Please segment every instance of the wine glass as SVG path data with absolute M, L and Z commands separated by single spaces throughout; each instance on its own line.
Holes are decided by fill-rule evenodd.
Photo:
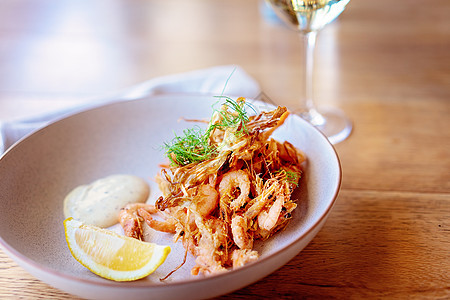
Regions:
M 278 16 L 288 25 L 298 31 L 304 42 L 304 50 L 303 61 L 305 69 L 301 102 L 301 111 L 297 113 L 303 118 L 319 129 L 329 140 L 333 144 L 339 143 L 348 137 L 352 129 L 352 124 L 342 111 L 336 108 L 318 109 L 315 105 L 313 99 L 313 77 L 314 53 L 316 38 L 318 31 L 338 17 L 342 12 L 350 0 L 266 0 L 270 5 Z

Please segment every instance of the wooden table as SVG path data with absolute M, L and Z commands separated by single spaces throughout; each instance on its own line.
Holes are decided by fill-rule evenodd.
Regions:
M 381 299 L 450 299 L 450 0 L 396 0 L 361 1 L 353 0 L 338 21 L 327 27 L 319 36 L 317 47 L 316 103 L 338 106 L 354 121 L 352 137 L 335 146 L 343 167 L 342 188 L 334 210 L 323 229 L 309 245 L 289 263 L 271 275 L 252 285 L 221 298 L 226 299 L 296 299 L 300 298 Z M 258 81 L 266 94 L 280 104 L 292 106 L 296 103 L 299 87 L 301 45 L 295 33 L 263 16 L 259 0 L 200 1 L 126 0 L 100 1 L 3 0 L 0 4 L 0 119 L 9 120 L 67 106 L 158 76 L 225 64 L 238 64 Z M 32 277 L 0 250 L 0 299 L 34 298 L 57 299 L 71 297 Z

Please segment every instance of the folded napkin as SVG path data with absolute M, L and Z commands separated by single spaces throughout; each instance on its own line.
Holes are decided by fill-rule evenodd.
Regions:
M 164 94 L 200 94 L 225 95 L 233 97 L 239 97 L 256 98 L 260 93 L 260 88 L 257 82 L 252 78 L 239 66 L 226 65 L 156 78 L 149 80 L 108 96 L 93 100 L 93 101 L 54 112 L 50 112 L 25 119 L 6 122 L 0 122 L 0 154 L 7 150 L 9 147 L 21 138 L 29 133 L 45 126 L 50 123 L 67 116 L 84 110 L 96 107 L 117 101 L 126 101 L 138 99 L 149 95 Z

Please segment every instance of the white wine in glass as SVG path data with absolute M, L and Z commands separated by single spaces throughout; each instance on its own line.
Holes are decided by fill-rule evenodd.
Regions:
M 342 12 L 350 0 L 266 0 L 271 6 L 275 12 L 285 23 L 299 32 L 301 37 L 304 41 L 305 51 L 304 49 L 303 64 L 305 69 L 301 101 L 302 107 L 299 115 L 315 126 L 326 135 L 331 143 L 335 144 L 345 139 L 350 135 L 352 128 L 352 124 L 342 111 L 336 108 L 322 109 L 316 108 L 313 99 L 313 83 L 314 53 L 316 37 L 318 31 L 338 17 Z

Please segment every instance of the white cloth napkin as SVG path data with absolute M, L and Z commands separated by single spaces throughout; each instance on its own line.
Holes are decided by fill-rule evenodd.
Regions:
M 150 95 L 163 94 L 202 94 L 225 95 L 233 97 L 239 97 L 256 98 L 260 93 L 260 88 L 257 82 L 251 77 L 239 66 L 225 65 L 178 74 L 151 79 L 109 96 L 100 98 L 93 101 L 54 112 L 49 112 L 25 119 L 6 122 L 0 122 L 0 155 L 4 152 L 17 141 L 29 133 L 45 126 L 50 123 L 67 116 L 81 111 L 116 101 L 125 101 L 137 99 Z

